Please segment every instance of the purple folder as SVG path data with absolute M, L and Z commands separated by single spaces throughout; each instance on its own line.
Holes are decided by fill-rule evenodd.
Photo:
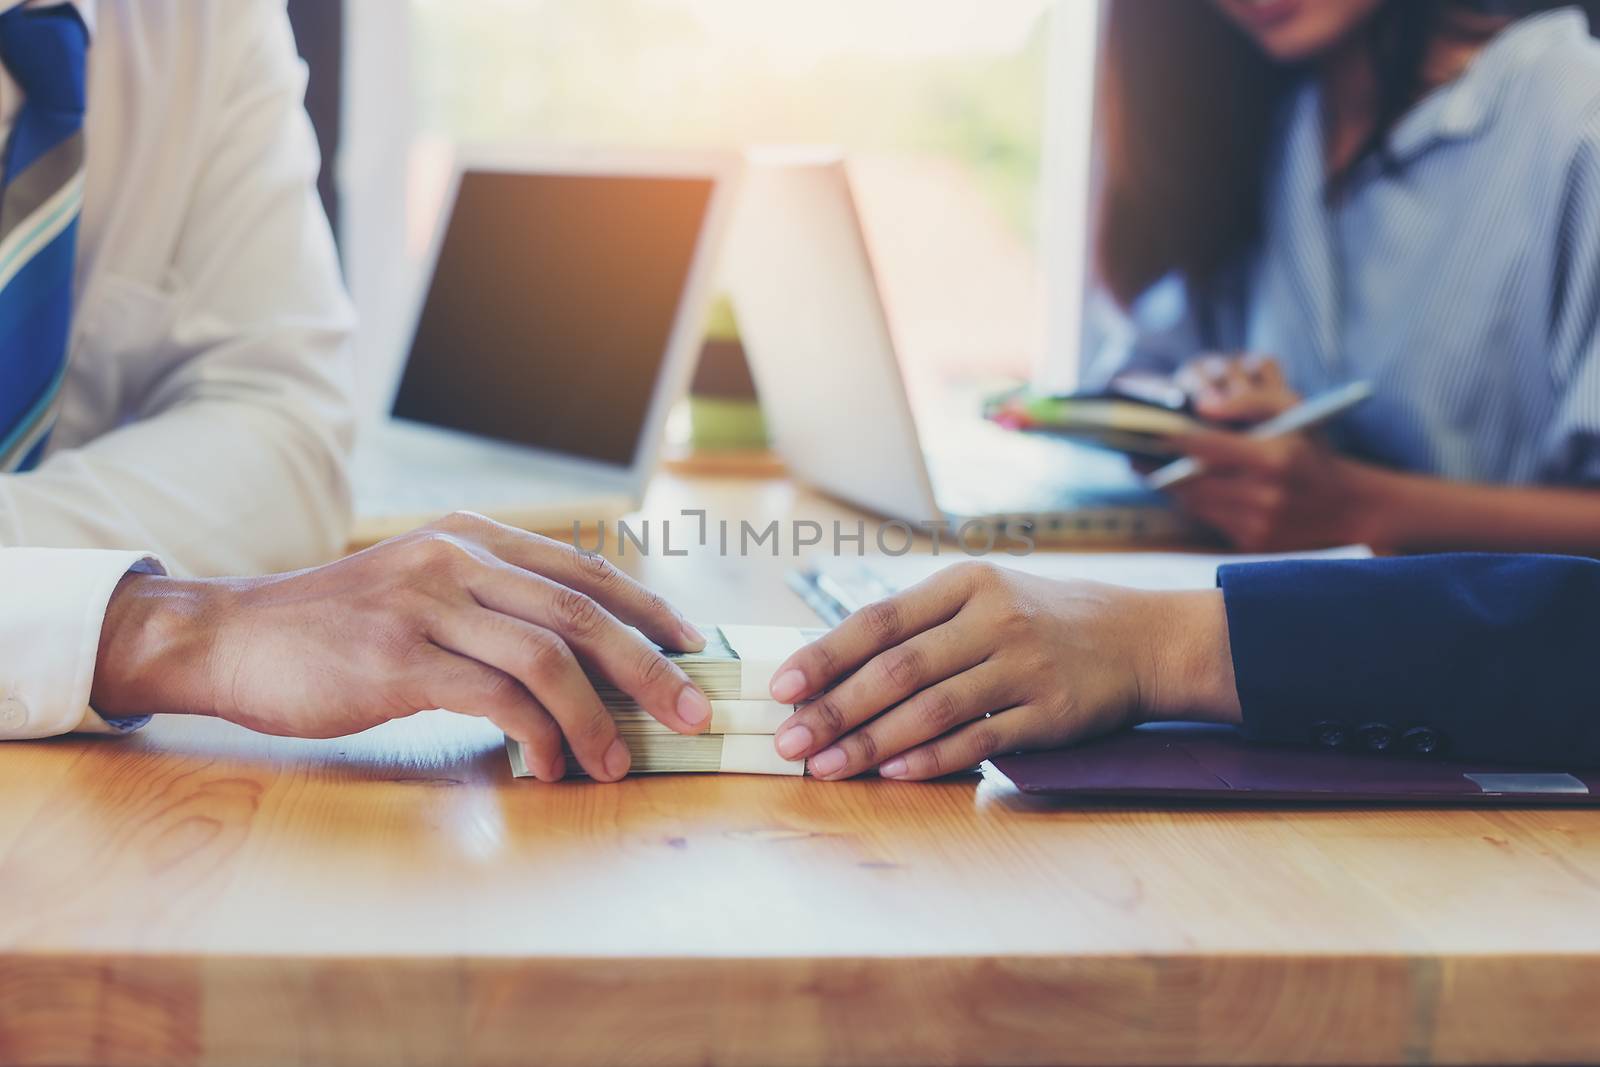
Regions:
M 1254 801 L 1319 801 L 1332 803 L 1549 804 L 1600 804 L 1600 768 L 1543 768 L 1489 762 L 1324 749 L 1270 746 L 1246 742 L 1232 726 L 1158 722 L 1064 749 L 995 758 L 990 763 L 1024 793 L 1049 796 Z

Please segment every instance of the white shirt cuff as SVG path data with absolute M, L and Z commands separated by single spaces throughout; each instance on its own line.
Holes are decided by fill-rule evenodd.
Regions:
M 88 706 L 106 606 L 116 585 L 128 572 L 165 573 L 160 563 L 148 553 L 81 549 L 0 548 L 0 739 L 42 738 L 71 732 L 122 733 L 143 724 L 146 719 L 105 720 Z

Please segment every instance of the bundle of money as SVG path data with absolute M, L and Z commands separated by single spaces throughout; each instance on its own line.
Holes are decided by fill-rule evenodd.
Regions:
M 742 695 L 743 662 L 719 626 L 700 626 L 701 632 L 706 635 L 706 646 L 700 651 L 691 653 L 671 652 L 665 653 L 710 700 L 739 699 Z M 617 689 L 612 682 L 591 671 L 590 679 L 603 701 L 613 704 L 633 706 L 631 697 Z
M 776 754 L 772 736 L 794 708 L 768 699 L 765 691 L 774 670 L 794 651 L 823 632 L 785 627 L 733 626 L 701 626 L 707 637 L 706 647 L 697 653 L 666 653 L 710 699 L 713 717 L 704 733 L 681 735 L 651 716 L 633 698 L 599 675 L 590 675 L 603 704 L 616 721 L 619 735 L 631 751 L 633 773 L 744 773 L 804 775 L 805 761 L 785 761 Z M 507 747 L 514 776 L 531 777 L 521 744 L 507 738 Z M 585 771 L 569 751 L 566 762 L 568 775 L 583 775 Z
M 789 761 L 778 757 L 771 734 L 726 734 L 708 733 L 685 735 L 660 727 L 656 729 L 619 730 L 619 735 L 632 754 L 631 773 L 744 773 L 799 776 L 805 773 L 805 761 Z M 532 777 L 522 744 L 507 738 L 507 748 L 514 776 Z M 585 776 L 587 772 L 570 752 L 566 756 L 566 774 L 573 777 Z

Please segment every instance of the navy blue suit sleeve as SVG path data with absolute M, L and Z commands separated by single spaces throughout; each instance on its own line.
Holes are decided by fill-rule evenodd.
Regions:
M 1600 561 L 1552 556 L 1446 555 L 1410 558 L 1224 565 L 1219 572 L 1246 735 L 1260 741 L 1302 743 L 1312 741 L 1320 723 L 1384 724 L 1399 732 L 1422 725 L 1440 734 L 1447 755 L 1542 763 L 1600 764 Z

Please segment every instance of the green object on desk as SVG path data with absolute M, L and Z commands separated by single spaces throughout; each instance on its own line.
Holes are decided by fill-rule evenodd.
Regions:
M 767 430 L 743 348 L 731 303 L 723 296 L 714 305 L 696 374 L 689 390 L 690 438 L 692 448 L 705 450 L 763 450 L 769 443 Z
M 689 399 L 690 438 L 693 448 L 712 450 L 756 449 L 763 448 L 768 444 L 767 430 L 759 403 L 753 398 L 730 398 L 692 395 Z
M 707 341 L 738 342 L 741 338 L 731 301 L 725 294 L 716 298 L 709 313 L 705 333 Z

